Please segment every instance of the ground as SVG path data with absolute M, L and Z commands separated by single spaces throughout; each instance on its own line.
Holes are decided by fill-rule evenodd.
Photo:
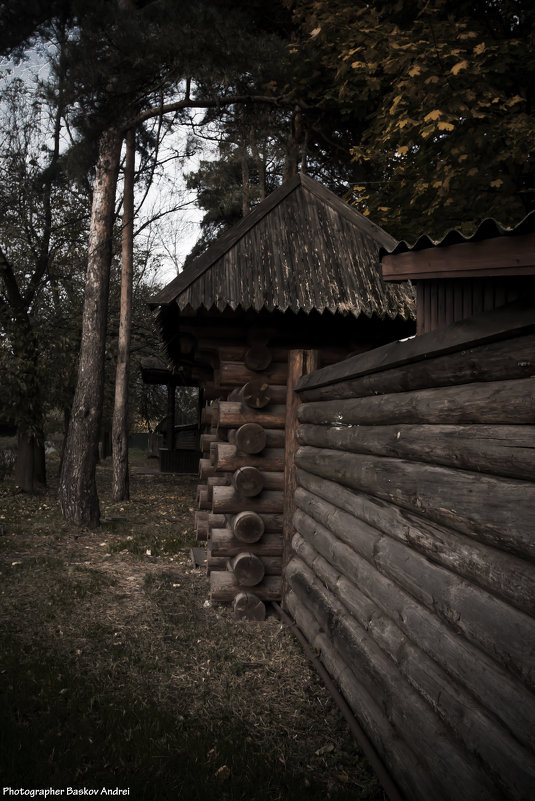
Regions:
M 55 499 L 57 463 L 52 456 L 49 465 L 50 489 L 46 495 L 24 496 L 9 477 L 0 482 L 0 683 L 2 727 L 0 738 L 1 786 L 16 788 L 128 789 L 135 801 L 200 800 L 296 801 L 329 798 L 339 801 L 382 801 L 384 796 L 331 699 L 293 637 L 274 615 L 262 624 L 234 620 L 229 608 L 210 604 L 207 575 L 190 561 L 196 477 L 156 474 L 154 462 L 136 454 L 131 481 L 131 501 L 119 504 L 110 502 L 110 466 L 105 461 L 97 470 L 103 522 L 98 531 L 81 530 L 62 521 Z

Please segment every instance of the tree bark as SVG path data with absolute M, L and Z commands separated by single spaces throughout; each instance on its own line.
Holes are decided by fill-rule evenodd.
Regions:
M 126 157 L 125 166 L 122 234 L 122 263 L 120 313 L 114 406 L 112 426 L 112 462 L 113 466 L 112 493 L 114 501 L 129 500 L 128 448 L 128 392 L 132 314 L 133 270 L 134 202 L 135 142 L 135 133 L 133 129 L 126 133 Z
M 116 129 L 108 129 L 101 135 L 96 169 L 89 239 L 89 250 L 82 324 L 82 335 L 77 382 L 71 418 L 66 442 L 58 492 L 60 505 L 65 519 L 76 524 L 94 526 L 99 524 L 100 514 L 96 483 L 96 468 L 103 399 L 104 361 L 115 193 L 119 165 L 122 136 Z

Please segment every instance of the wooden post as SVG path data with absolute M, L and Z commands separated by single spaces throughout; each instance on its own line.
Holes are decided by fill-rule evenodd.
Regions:
M 286 587 L 285 569 L 291 555 L 291 543 L 295 530 L 293 526 L 293 516 L 295 509 L 295 502 L 294 497 L 297 485 L 296 478 L 296 468 L 294 458 L 298 446 L 296 435 L 298 425 L 297 410 L 300 404 L 300 400 L 295 389 L 299 380 L 302 376 L 312 372 L 318 367 L 319 359 L 319 354 L 317 350 L 291 349 L 288 355 L 288 372 L 285 433 L 285 479 L 283 522 L 283 558 L 282 562 L 283 590 L 282 596 L 283 604 Z
M 174 451 L 174 433 L 175 411 L 175 387 L 174 383 L 169 383 L 167 386 L 168 393 L 167 414 L 167 431 L 166 444 L 169 451 Z

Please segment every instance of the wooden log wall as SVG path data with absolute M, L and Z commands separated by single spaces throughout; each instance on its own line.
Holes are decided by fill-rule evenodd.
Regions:
M 303 401 L 298 411 L 294 529 L 291 557 L 284 573 L 284 604 L 335 680 L 408 801 L 472 801 L 477 798 L 525 801 L 534 797 L 535 776 L 535 308 L 528 304 L 499 310 L 402 343 L 395 343 L 302 378 L 297 387 Z
M 286 459 L 285 455 L 289 366 L 299 351 L 269 345 L 270 332 L 234 332 L 232 337 L 202 336 L 192 337 L 192 356 L 210 366 L 214 380 L 209 382 L 209 399 L 202 411 L 201 458 L 199 467 L 200 483 L 197 490 L 198 511 L 195 517 L 196 539 L 206 544 L 211 597 L 214 601 L 232 604 L 237 616 L 259 620 L 265 616 L 267 602 L 282 600 L 283 527 Z M 325 349 L 322 364 L 329 364 L 344 357 L 344 350 Z M 292 406 L 292 420 L 296 419 Z

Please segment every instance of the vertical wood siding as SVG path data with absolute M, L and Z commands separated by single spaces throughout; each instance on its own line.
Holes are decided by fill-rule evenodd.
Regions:
M 474 279 L 436 279 L 416 282 L 417 308 L 417 333 L 422 334 L 438 329 L 460 320 L 501 307 L 522 297 L 528 291 L 533 292 L 533 279 L 489 278 L 476 278 Z
M 506 331 L 502 317 L 482 316 L 481 341 L 477 339 L 478 321 L 470 321 L 463 346 L 462 328 L 454 326 L 397 346 L 389 366 L 392 345 L 310 376 L 299 385 L 304 402 L 299 409 L 296 506 L 291 558 L 285 572 L 285 605 L 341 689 L 408 801 L 473 801 L 478 798 L 523 801 L 533 798 L 535 772 L 535 308 L 523 316 L 534 324 Z M 448 321 L 441 308 L 465 309 L 466 299 L 436 287 L 433 319 L 439 326 Z M 492 302 L 481 286 L 470 301 L 472 311 Z

